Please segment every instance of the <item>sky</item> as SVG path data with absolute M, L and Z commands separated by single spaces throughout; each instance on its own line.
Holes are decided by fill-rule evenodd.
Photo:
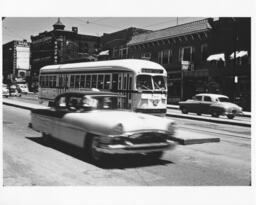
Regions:
M 78 27 L 78 33 L 81 34 L 99 36 L 103 35 L 103 33 L 109 33 L 121 30 L 130 27 L 134 27 L 146 29 L 151 30 L 156 30 L 165 28 L 185 23 L 202 19 L 207 17 L 60 17 L 61 22 L 66 26 L 64 30 L 71 30 L 73 26 Z M 47 31 L 51 31 L 53 29 L 52 25 L 57 22 L 57 17 L 6 17 L 2 22 L 2 44 L 15 40 L 21 40 L 26 39 L 27 41 L 31 41 L 31 35 L 37 35 L 41 32 Z

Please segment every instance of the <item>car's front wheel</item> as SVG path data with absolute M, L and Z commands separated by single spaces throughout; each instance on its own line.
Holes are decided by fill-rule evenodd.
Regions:
M 218 118 L 219 116 L 218 112 L 216 111 L 212 111 L 211 113 L 212 117 L 214 117 Z
M 182 106 L 181 111 L 183 114 L 187 114 L 188 112 L 187 108 L 183 107 Z
M 228 115 L 226 116 L 230 119 L 232 119 L 236 116 L 232 115 Z
M 85 150 L 89 159 L 90 160 L 96 163 L 100 163 L 104 160 L 103 159 L 104 154 L 101 153 L 96 150 L 97 144 L 98 144 L 98 140 L 96 136 L 90 136 L 88 140 L 87 141 L 85 148 Z

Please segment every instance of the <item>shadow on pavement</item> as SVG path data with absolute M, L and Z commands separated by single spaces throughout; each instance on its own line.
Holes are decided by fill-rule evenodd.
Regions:
M 119 169 L 132 168 L 150 166 L 159 165 L 163 165 L 172 164 L 173 162 L 166 160 L 161 159 L 157 159 L 153 160 L 143 155 L 120 155 L 110 156 L 105 159 L 103 163 L 95 165 L 94 163 L 93 163 L 88 159 L 86 157 L 83 150 L 79 148 L 63 142 L 50 138 L 46 143 L 43 139 L 43 137 L 25 137 L 28 139 L 39 144 L 59 151 L 65 154 L 67 154 L 71 156 L 87 163 L 90 163 L 101 168 L 108 169 Z

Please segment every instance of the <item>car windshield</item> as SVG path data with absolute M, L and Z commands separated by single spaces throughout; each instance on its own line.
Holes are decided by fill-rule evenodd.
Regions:
M 227 97 L 220 97 L 218 98 L 220 102 L 230 102 L 230 99 Z
M 166 85 L 164 77 L 159 75 L 159 76 L 142 75 L 138 75 L 137 78 L 137 89 L 148 90 L 152 90 L 154 85 L 154 89 L 159 90 L 161 90 L 166 89 Z
M 118 99 L 121 97 L 117 96 L 84 96 L 81 100 L 81 101 L 78 106 L 78 109 L 80 109 L 80 111 L 85 111 L 93 109 L 100 109 L 109 110 L 118 109 Z

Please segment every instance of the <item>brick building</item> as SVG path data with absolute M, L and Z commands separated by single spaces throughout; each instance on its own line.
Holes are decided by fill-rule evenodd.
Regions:
M 131 27 L 126 29 L 111 33 L 107 34 L 105 32 L 101 38 L 101 47 L 102 45 L 101 51 L 99 54 L 99 60 L 104 60 L 117 59 L 128 58 L 129 55 L 128 50 L 127 44 L 132 38 L 134 36 L 141 33 L 149 32 L 151 31 L 143 29 Z
M 30 75 L 30 46 L 28 42 L 24 40 L 25 41 L 20 41 L 14 40 L 3 45 L 3 82 L 8 84 L 16 81 L 25 82 L 26 77 Z
M 248 110 L 250 109 L 250 44 L 250 18 L 223 18 L 215 19 L 209 18 L 202 20 L 179 25 L 155 31 L 134 36 L 128 44 L 130 58 L 143 58 L 157 62 L 161 64 L 166 68 L 168 75 L 168 103 L 176 103 L 181 100 L 187 99 L 198 93 L 203 92 L 222 93 L 228 95 L 233 101 L 238 100 L 239 96 L 243 96 L 243 102 L 236 102 Z M 231 57 L 235 50 L 238 56 Z M 217 59 L 216 56 L 223 56 L 223 58 Z M 246 54 L 242 56 L 238 54 L 242 52 Z M 236 77 L 236 83 L 234 80 Z
M 59 64 L 73 62 L 89 61 L 96 60 L 96 54 L 98 51 L 100 43 L 100 38 L 96 36 L 78 34 L 78 27 L 72 27 L 72 31 L 64 30 L 65 27 L 58 17 L 58 21 L 53 25 L 53 30 L 40 33 L 36 36 L 31 36 L 31 72 L 32 82 L 37 82 L 40 68 L 46 65 L 55 64 Z

